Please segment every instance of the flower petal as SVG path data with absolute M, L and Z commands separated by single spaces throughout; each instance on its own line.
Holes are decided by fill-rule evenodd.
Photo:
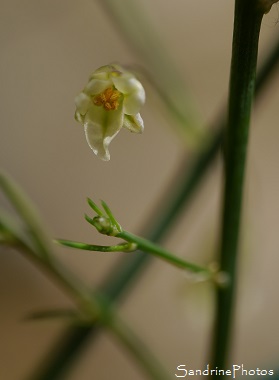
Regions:
M 85 86 L 84 91 L 85 93 L 89 95 L 94 95 L 98 94 L 102 92 L 108 88 L 112 85 L 112 83 L 109 79 L 105 80 L 93 79 L 88 82 L 89 83 Z
M 103 107 L 92 106 L 86 116 L 84 125 L 86 138 L 88 143 L 90 147 L 97 156 L 104 161 L 108 161 L 110 158 L 108 147 L 113 138 L 117 135 L 123 124 L 123 108 L 121 103 L 117 110 L 106 111 Z
M 124 99 L 123 103 L 124 109 L 124 113 L 130 115 L 136 115 L 140 110 L 145 101 L 145 94 L 144 90 L 142 89 L 143 91 L 140 91 L 132 93 L 128 95 L 124 95 Z
M 129 94 L 135 92 L 144 92 L 143 86 L 141 84 L 132 74 L 128 73 L 124 73 L 124 74 L 116 76 L 111 76 L 111 79 L 117 89 L 118 90 L 124 94 Z
M 103 66 L 96 70 L 90 75 L 89 80 L 94 79 L 107 80 L 112 75 L 114 76 L 121 75 L 121 74 L 123 70 L 121 66 L 113 64 L 109 65 L 107 65 Z
M 143 87 L 139 81 L 130 73 L 125 73 L 119 76 L 111 77 L 111 79 L 118 91 L 124 94 L 124 114 L 134 115 L 138 113 L 141 107 L 145 101 L 145 92 Z
M 138 133 L 142 133 L 144 129 L 144 124 L 142 119 L 139 113 L 135 115 L 124 115 L 123 127 L 124 127 L 131 131 L 131 132 Z
M 83 124 L 84 124 L 84 120 L 85 116 L 80 114 L 77 110 L 74 115 L 75 120 L 80 123 Z
M 91 99 L 83 92 L 80 93 L 80 94 L 76 96 L 75 100 L 76 108 L 77 112 L 81 114 L 81 115 L 85 115 L 88 109 L 91 102 Z
M 108 72 L 100 71 L 101 72 L 96 71 L 92 73 L 89 78 L 89 81 L 93 79 L 106 80 L 109 78 L 109 74 Z

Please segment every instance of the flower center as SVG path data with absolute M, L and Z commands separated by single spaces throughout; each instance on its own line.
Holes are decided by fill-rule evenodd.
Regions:
M 121 95 L 120 91 L 113 89 L 115 88 L 109 87 L 111 88 L 108 88 L 103 92 L 97 95 L 93 98 L 93 103 L 97 106 L 103 106 L 105 110 L 109 111 L 111 110 L 115 110 L 117 109 L 119 105 L 119 101 L 118 101 Z

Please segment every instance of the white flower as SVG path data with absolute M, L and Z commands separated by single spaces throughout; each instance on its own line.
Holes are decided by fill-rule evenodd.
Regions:
M 75 117 L 77 121 L 83 124 L 87 141 L 90 147 L 97 156 L 103 160 L 108 161 L 110 158 L 108 147 L 113 138 L 115 137 L 122 127 L 124 127 L 135 133 L 142 133 L 144 128 L 143 120 L 138 112 L 145 101 L 145 92 L 143 87 L 134 75 L 117 65 L 108 65 L 98 69 L 91 75 L 87 84 L 81 93 L 75 98 L 76 110 Z

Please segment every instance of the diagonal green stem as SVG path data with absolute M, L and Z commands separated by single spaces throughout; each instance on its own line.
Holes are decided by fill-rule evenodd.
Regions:
M 231 69 L 228 122 L 225 134 L 225 177 L 221 247 L 220 270 L 229 273 L 230 281 L 227 287 L 217 289 L 217 306 L 213 347 L 213 356 L 212 363 L 213 367 L 225 368 L 228 358 L 233 316 L 238 247 L 240 224 L 243 188 L 251 109 L 254 93 L 258 47 L 260 29 L 263 13 L 259 11 L 256 0 L 236 0 L 235 7 L 235 14 Z
M 179 268 L 188 270 L 195 273 L 201 273 L 208 276 L 212 276 L 212 272 L 206 268 L 190 262 L 188 262 L 176 256 L 170 252 L 156 244 L 151 242 L 152 241 L 137 236 L 126 231 L 121 231 L 117 236 L 129 242 L 137 244 L 138 247 L 141 251 L 149 253 L 166 261 L 171 264 Z
M 0 172 L 0 186 L 4 192 L 8 195 L 11 202 L 19 214 L 25 221 L 28 232 L 32 237 L 36 250 L 40 257 L 47 259 L 49 255 L 50 247 L 49 241 L 46 236 L 44 232 L 44 227 L 39 219 L 36 211 L 28 202 L 24 194 L 18 189 L 17 184 L 12 181 L 7 175 Z
M 134 333 L 121 319 L 114 317 L 105 327 L 113 333 L 113 337 L 117 337 L 122 344 L 127 348 L 132 357 L 136 359 L 144 370 L 150 379 L 157 380 L 171 380 L 172 376 L 171 376 L 163 369 L 161 364 L 144 343 Z

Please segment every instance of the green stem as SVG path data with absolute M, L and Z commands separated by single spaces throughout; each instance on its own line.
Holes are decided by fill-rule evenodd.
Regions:
M 91 320 L 95 320 L 102 319 L 102 315 L 104 311 L 103 306 L 100 302 L 97 295 L 92 292 L 82 283 L 69 271 L 58 261 L 53 257 L 49 257 L 48 261 L 38 258 L 36 254 L 27 247 L 19 242 L 17 246 L 14 247 L 18 249 L 18 251 L 22 253 L 31 261 L 50 277 L 52 278 L 65 289 L 68 294 L 74 299 L 76 303 L 84 314 L 88 316 Z
M 116 236 L 123 239 L 129 242 L 137 244 L 138 248 L 142 251 L 147 252 L 158 257 L 179 268 L 188 270 L 195 273 L 202 273 L 208 276 L 212 276 L 212 272 L 208 269 L 200 266 L 193 263 L 188 262 L 174 255 L 170 252 L 157 245 L 146 239 L 137 236 L 126 231 L 122 231 Z
M 123 323 L 120 319 L 115 317 L 108 323 L 106 327 L 112 330 L 114 336 L 118 337 L 121 342 L 128 348 L 129 353 L 139 362 L 141 366 L 145 371 L 149 378 L 156 380 L 169 380 L 172 378 L 166 371 L 162 369 L 161 363 L 159 363 L 157 359 L 136 335 L 129 329 L 127 325 Z
M 80 242 L 65 240 L 60 239 L 56 239 L 56 242 L 64 246 L 70 247 L 72 248 L 90 251 L 105 252 L 124 252 L 131 251 L 131 244 L 125 243 L 118 244 L 114 246 L 104 246 L 88 244 Z
M 195 273 L 202 273 L 208 276 L 212 276 L 212 272 L 208 269 L 200 266 L 193 263 L 188 262 L 176 256 L 172 253 L 149 240 L 139 237 L 133 234 L 123 230 L 115 236 L 119 237 L 129 243 L 123 243 L 113 246 L 103 246 L 95 245 L 72 241 L 59 239 L 55 241 L 62 245 L 78 249 L 86 250 L 90 251 L 109 252 L 125 252 L 138 249 L 144 252 L 147 252 L 162 259 L 175 266 L 181 269 L 185 269 Z
M 240 220 L 247 148 L 251 109 L 254 93 L 259 34 L 263 14 L 257 9 L 257 0 L 236 0 L 235 7 L 235 15 L 231 70 L 229 104 L 228 124 L 225 134 L 225 179 L 221 244 L 220 270 L 229 273 L 230 281 L 227 287 L 217 289 L 217 306 L 213 347 L 213 356 L 212 363 L 213 367 L 225 368 L 228 358 L 230 340 L 232 325 L 235 289 Z
M 34 207 L 28 201 L 22 191 L 21 192 L 16 183 L 10 178 L 7 175 L 0 172 L 0 186 L 21 217 L 25 221 L 28 232 L 32 239 L 36 247 L 36 254 L 39 254 L 40 257 L 47 259 L 50 251 L 50 246 L 49 241 L 46 236 L 44 232 L 44 227 L 41 222 Z

